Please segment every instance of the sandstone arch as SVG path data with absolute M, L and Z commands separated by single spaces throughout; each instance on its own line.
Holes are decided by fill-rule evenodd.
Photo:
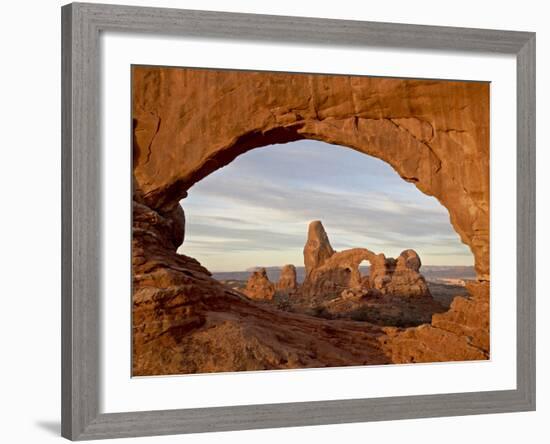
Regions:
M 307 241 L 304 248 L 304 261 L 306 272 L 305 280 L 301 289 L 302 295 L 306 300 L 312 300 L 320 296 L 324 299 L 328 297 L 337 297 L 346 289 L 368 289 L 381 294 L 390 294 L 407 298 L 414 297 L 431 297 L 426 281 L 420 273 L 421 261 L 417 253 L 411 249 L 404 250 L 397 259 L 387 257 L 382 253 L 377 254 L 366 248 L 353 248 L 337 252 L 333 250 L 326 232 L 321 222 L 317 220 L 309 223 Z M 359 268 L 362 261 L 367 261 L 370 265 L 370 271 L 367 280 L 362 275 Z
M 161 212 L 172 210 L 193 184 L 248 150 L 266 145 L 308 138 L 348 147 L 384 160 L 392 166 L 404 180 L 414 183 L 423 193 L 436 197 L 448 210 L 451 222 L 461 239 L 473 251 L 478 280 L 489 280 L 489 84 L 474 82 L 427 81 L 342 76 L 266 73 L 144 67 L 133 67 L 134 91 L 145 91 L 133 99 L 134 137 L 134 198 Z
M 378 79 L 363 77 L 265 73 L 143 67 L 132 68 L 133 96 L 133 232 L 132 241 L 133 293 L 133 374 L 139 375 L 376 364 L 404 362 L 487 359 L 489 351 L 489 309 L 488 298 L 489 260 L 489 85 L 480 83 Z M 435 197 L 448 209 L 453 227 L 474 253 L 478 282 L 469 286 L 473 299 L 456 298 L 449 312 L 434 316 L 430 325 L 403 331 L 332 320 L 329 328 L 322 320 L 262 307 L 218 283 L 195 259 L 175 253 L 183 239 L 185 220 L 179 202 L 194 183 L 251 149 L 305 138 L 346 146 L 388 162 L 404 180 L 414 183 L 422 192 Z

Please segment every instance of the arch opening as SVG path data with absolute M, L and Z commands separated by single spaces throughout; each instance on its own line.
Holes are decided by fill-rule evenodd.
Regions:
M 295 277 L 291 279 L 293 293 L 298 294 L 311 305 L 325 299 L 340 297 L 343 291 L 350 288 L 375 296 L 378 290 L 388 293 L 406 294 L 406 287 L 391 286 L 384 280 L 393 274 L 399 257 L 407 248 L 416 250 L 427 268 L 446 267 L 451 275 L 453 267 L 458 266 L 456 279 L 461 279 L 465 271 L 473 273 L 473 258 L 468 248 L 463 245 L 450 224 L 447 211 L 437 200 L 422 193 L 412 184 L 405 181 L 385 162 L 348 148 L 312 140 L 301 140 L 249 150 L 191 187 L 181 203 L 186 212 L 186 240 L 178 251 L 197 259 L 212 272 L 214 277 L 235 290 L 244 292 L 256 299 L 277 299 L 277 287 L 283 265 L 291 264 L 296 268 Z M 341 251 L 331 259 L 342 263 L 325 272 L 326 276 L 313 285 L 307 282 L 307 259 L 303 250 L 308 224 L 317 220 L 322 221 L 334 243 L 334 250 Z M 427 285 L 414 283 L 411 295 L 429 295 Z M 378 277 L 369 272 L 378 253 L 385 257 L 378 260 Z M 435 301 L 446 288 L 444 284 L 436 287 Z M 360 264 L 367 265 L 365 275 Z M 256 272 L 264 268 L 265 274 Z
M 256 131 L 248 131 L 232 139 L 228 145 L 220 147 L 185 175 L 185 179 L 174 180 L 169 186 L 143 194 L 137 193 L 138 200 L 150 201 L 155 200 L 162 212 L 174 209 L 180 199 L 185 199 L 190 189 L 213 173 L 232 163 L 240 156 L 256 149 L 302 141 L 318 142 L 352 150 L 373 157 L 390 166 L 402 180 L 413 185 L 426 196 L 434 197 L 448 212 L 451 224 L 463 243 L 469 247 L 474 256 L 477 279 L 481 281 L 488 280 L 488 229 L 485 228 L 487 208 L 483 205 L 473 205 L 469 201 L 470 211 L 474 208 L 484 214 L 467 217 L 464 213 L 455 211 L 456 201 L 446 198 L 447 190 L 440 190 L 449 182 L 444 182 L 441 176 L 443 166 L 442 161 L 425 139 L 427 131 L 434 137 L 435 130 L 429 123 L 416 119 L 370 119 L 352 118 L 359 132 L 359 125 L 367 125 L 372 135 L 366 139 L 349 136 L 349 117 L 342 119 L 328 119 L 330 123 L 314 121 L 302 120 L 290 125 L 275 125 L 268 130 Z M 471 197 L 463 187 L 457 197 L 455 192 L 449 193 L 460 200 L 470 201 Z M 473 216 L 475 223 L 471 227 L 470 220 Z M 399 156 L 394 157 L 394 152 L 399 152 Z M 389 138 L 387 132 L 392 133 Z
M 369 285 L 370 273 L 370 269 L 371 265 L 369 260 L 363 260 L 359 265 L 359 271 L 361 275 L 361 281 L 364 286 Z

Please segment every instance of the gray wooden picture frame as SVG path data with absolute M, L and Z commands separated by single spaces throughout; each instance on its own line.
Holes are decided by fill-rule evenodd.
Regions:
M 75 440 L 313 425 L 504 412 L 535 410 L 535 33 L 505 31 L 260 15 L 77 3 L 62 7 L 62 436 Z M 276 404 L 117 413 L 99 412 L 100 256 L 101 251 L 100 200 L 101 177 L 99 80 L 100 76 L 100 55 L 99 34 L 104 31 L 165 34 L 262 41 L 310 43 L 337 46 L 369 46 L 509 54 L 517 56 L 517 388 L 513 390 Z

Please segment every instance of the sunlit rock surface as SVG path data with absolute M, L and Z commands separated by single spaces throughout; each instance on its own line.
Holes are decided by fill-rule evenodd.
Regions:
M 487 83 L 388 79 L 361 77 L 137 67 L 133 67 L 133 160 L 134 222 L 132 258 L 133 274 L 133 373 L 139 375 L 414 362 L 487 359 L 489 351 L 488 311 L 489 267 L 489 87 Z M 183 239 L 185 220 L 178 203 L 194 183 L 251 149 L 270 144 L 287 142 L 307 138 L 350 147 L 388 162 L 404 180 L 414 183 L 423 193 L 434 196 L 448 209 L 453 227 L 474 253 L 478 282 L 468 287 L 473 297 L 455 300 L 449 312 L 435 315 L 431 323 L 413 329 L 384 328 L 365 321 L 329 320 L 283 311 L 249 299 L 217 282 L 195 259 L 175 253 Z M 416 261 L 408 255 L 394 265 L 402 279 L 395 289 L 415 284 L 409 273 Z M 339 253 L 330 254 L 330 244 L 312 255 L 308 270 L 319 269 Z M 385 263 L 376 279 L 385 280 Z M 332 260 L 352 260 L 353 253 L 349 255 Z

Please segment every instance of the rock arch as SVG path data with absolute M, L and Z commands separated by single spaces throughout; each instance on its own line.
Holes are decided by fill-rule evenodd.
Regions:
M 133 289 L 133 375 L 337 366 L 429 361 L 488 359 L 489 353 L 489 88 L 487 83 L 382 79 L 364 77 L 224 71 L 133 66 L 133 225 L 132 248 Z M 259 306 L 217 282 L 195 259 L 175 253 L 184 238 L 185 218 L 179 202 L 196 182 L 251 149 L 305 138 L 315 139 L 355 149 L 388 162 L 404 180 L 414 183 L 422 192 L 435 197 L 448 209 L 453 227 L 474 253 L 478 282 L 468 285 L 472 299 L 456 298 L 448 313 L 433 316 L 432 323 L 403 331 L 331 320 L 330 328 L 321 320 Z
M 449 211 L 450 221 L 462 240 L 473 251 L 478 280 L 489 280 L 489 88 L 488 83 L 391 79 L 350 76 L 292 74 L 144 67 L 133 67 L 134 90 L 143 92 L 133 98 L 134 139 L 134 195 L 136 200 L 162 212 L 173 210 L 193 184 L 248 150 L 271 144 L 308 138 L 348 147 L 383 160 L 390 164 L 404 180 L 414 183 L 423 193 L 436 197 Z
M 421 265 L 420 257 L 413 249 L 404 250 L 397 259 L 387 257 L 382 253 L 376 253 L 366 248 L 353 248 L 337 252 L 333 250 L 326 232 L 321 221 L 317 220 L 309 223 L 307 241 L 304 248 L 305 279 L 301 291 L 304 298 L 311 300 L 320 295 L 337 297 L 343 290 L 353 288 L 359 289 L 367 288 L 381 294 L 389 294 L 406 297 L 424 297 L 430 295 L 425 279 L 419 272 Z M 367 261 L 370 266 L 369 277 L 365 280 L 359 268 L 362 261 Z

